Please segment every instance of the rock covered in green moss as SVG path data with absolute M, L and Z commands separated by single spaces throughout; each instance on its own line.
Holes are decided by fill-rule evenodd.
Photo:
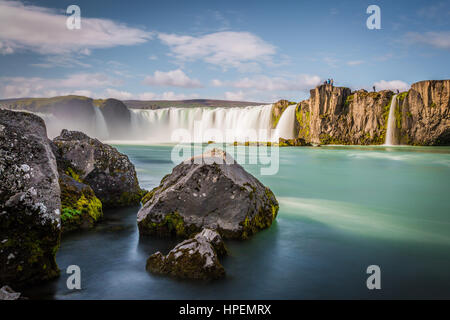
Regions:
M 59 246 L 61 229 L 60 218 L 60 190 L 56 162 L 47 137 L 45 124 L 41 118 L 28 113 L 0 110 L 0 283 L 4 285 L 10 285 L 14 287 L 28 285 L 59 276 L 59 270 L 55 260 L 55 254 Z
M 142 192 L 139 186 L 134 165 L 132 164 L 127 156 L 119 152 L 111 146 L 102 143 L 98 140 L 89 137 L 83 133 L 74 131 L 63 130 L 60 135 L 53 140 L 55 147 L 55 151 L 58 161 L 58 168 L 76 180 L 88 185 L 94 190 L 95 194 L 101 201 L 104 208 L 126 206 L 139 204 L 142 197 Z
M 103 216 L 102 205 L 101 201 L 96 197 L 94 192 L 91 187 L 80 182 L 79 182 L 65 174 L 60 174 L 59 181 L 61 192 L 61 211 L 62 233 L 78 229 L 92 228 Z
M 209 229 L 204 229 L 194 237 L 180 243 L 165 256 L 160 251 L 152 255 L 147 259 L 146 269 L 152 273 L 166 275 L 181 279 L 188 279 L 211 280 L 221 278 L 225 276 L 225 270 L 219 261 L 218 256 L 222 256 L 226 254 L 226 250 L 221 237 L 216 231 Z
M 279 138 L 279 143 L 277 144 L 281 147 L 290 146 L 311 146 L 312 144 L 307 142 L 303 139 L 301 138 L 289 139 Z
M 261 229 L 270 227 L 278 212 L 278 203 L 272 191 L 236 163 L 233 158 L 221 150 L 215 149 L 202 155 L 194 157 L 185 161 L 174 168 L 171 174 L 163 178 L 160 185 L 151 191 L 145 198 L 146 202 L 138 213 L 138 225 L 141 234 L 160 235 L 175 235 L 186 238 L 205 227 L 215 229 L 225 238 L 239 238 L 244 239 Z

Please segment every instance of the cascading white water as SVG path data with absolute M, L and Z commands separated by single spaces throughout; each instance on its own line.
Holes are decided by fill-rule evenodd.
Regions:
M 131 129 L 126 135 L 121 136 L 115 135 L 115 142 L 120 143 L 127 141 L 131 143 L 159 143 L 190 142 L 199 143 L 211 141 L 218 142 L 257 142 L 278 141 L 278 137 L 289 139 L 294 138 L 295 105 L 288 107 L 281 116 L 276 130 L 272 130 L 272 105 L 263 105 L 246 107 L 218 108 L 201 107 L 191 108 L 168 108 L 152 110 L 130 109 L 131 115 L 131 123 L 123 123 L 124 128 L 130 125 Z M 46 123 L 49 138 L 54 138 L 64 129 L 81 131 L 92 137 L 104 140 L 110 139 L 109 130 L 101 109 L 93 105 L 94 117 L 89 121 L 83 121 L 64 118 L 48 113 L 35 113 L 43 118 Z
M 96 134 L 96 137 L 100 139 L 106 139 L 109 137 L 108 128 L 104 117 L 102 112 L 100 108 L 96 107 L 93 107 L 95 112 L 94 126 L 95 126 L 94 130 Z
M 52 113 L 34 112 L 27 110 L 16 110 L 18 111 L 30 113 L 34 114 L 42 118 L 46 124 L 47 132 L 48 137 L 52 139 L 60 134 L 63 129 L 73 130 L 80 131 L 94 138 L 105 140 L 109 138 L 109 133 L 107 124 L 102 112 L 100 108 L 92 106 L 94 113 L 94 117 L 89 121 L 79 122 L 81 121 L 73 121 L 73 119 L 62 118 L 61 116 L 56 116 Z
M 277 137 L 287 139 L 294 139 L 295 137 L 294 129 L 295 125 L 295 115 L 296 105 L 290 105 L 292 106 L 288 106 L 282 114 L 277 125 L 276 129 L 276 133 Z
M 153 110 L 148 110 L 132 109 L 131 114 L 133 133 L 133 139 L 136 140 L 152 142 L 170 142 L 179 141 L 182 137 L 184 142 L 202 142 L 213 141 L 217 142 L 270 141 L 271 117 L 272 105 L 263 105 L 241 108 L 169 108 Z
M 388 123 L 386 135 L 385 144 L 389 146 L 394 145 L 395 141 L 395 133 L 396 129 L 395 116 L 395 110 L 397 106 L 397 95 L 394 95 L 391 102 L 389 114 L 388 119 Z

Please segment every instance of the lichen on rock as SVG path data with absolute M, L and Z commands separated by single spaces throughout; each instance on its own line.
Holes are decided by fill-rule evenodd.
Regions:
M 244 239 L 262 229 L 270 227 L 278 212 L 278 203 L 272 191 L 236 163 L 233 158 L 221 150 L 215 149 L 202 155 L 194 157 L 185 161 L 174 168 L 171 174 L 163 178 L 160 185 L 149 192 L 145 198 L 145 203 L 138 213 L 138 224 L 140 233 L 144 235 L 154 235 L 177 236 L 186 238 L 206 227 L 217 230 L 225 238 L 235 238 Z
M 142 191 L 139 186 L 134 165 L 130 161 L 127 156 L 119 152 L 114 147 L 101 143 L 98 139 L 93 139 L 80 132 L 63 130 L 60 135 L 53 140 L 54 146 L 54 151 L 58 161 L 58 168 L 76 180 L 90 186 L 101 201 L 104 208 L 117 207 L 139 204 L 142 197 Z
M 204 229 L 192 238 L 184 241 L 180 243 L 165 256 L 160 252 L 155 253 L 148 258 L 146 268 L 149 271 L 156 274 L 167 275 L 181 279 L 192 279 L 211 280 L 221 278 L 225 276 L 225 270 L 218 260 L 218 256 L 224 256 L 227 251 L 220 236 L 216 231 L 209 229 Z
M 42 119 L 29 113 L 0 110 L 0 125 L 5 128 L 0 131 L 0 235 L 0 283 L 17 287 L 28 285 L 53 278 L 59 275 L 59 270 L 55 260 L 55 254 L 59 246 L 61 229 L 60 216 L 60 191 L 56 161 L 47 138 L 45 123 Z

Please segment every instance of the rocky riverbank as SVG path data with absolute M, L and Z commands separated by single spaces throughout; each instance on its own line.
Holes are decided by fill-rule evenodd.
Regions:
M 52 141 L 48 139 L 44 120 L 33 114 L 0 109 L 0 284 L 15 288 L 27 286 L 57 277 L 60 273 L 55 258 L 60 242 L 61 233 L 82 228 L 90 228 L 102 218 L 104 207 L 109 208 L 134 205 L 139 204 L 143 193 L 139 186 L 134 166 L 125 155 L 121 154 L 114 148 L 79 132 L 63 130 L 60 135 Z

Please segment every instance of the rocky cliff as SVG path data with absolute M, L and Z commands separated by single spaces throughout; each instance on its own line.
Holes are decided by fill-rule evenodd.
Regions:
M 321 85 L 310 91 L 310 99 L 298 103 L 296 110 L 296 130 L 298 137 L 310 143 L 327 144 L 348 144 L 355 145 L 384 144 L 389 113 L 392 100 L 395 95 L 392 91 L 369 92 L 362 90 L 352 92 L 349 88 L 326 85 Z M 410 90 L 397 95 L 398 102 L 395 110 L 396 124 L 395 134 L 397 143 L 413 145 L 450 145 L 450 123 L 449 112 L 450 80 L 433 81 L 424 81 L 413 84 Z M 274 117 L 278 108 L 274 108 Z
M 423 81 L 413 84 L 408 92 L 399 95 L 398 105 L 396 110 L 397 128 L 397 135 L 401 144 L 422 145 L 450 145 L 450 80 L 434 81 Z

